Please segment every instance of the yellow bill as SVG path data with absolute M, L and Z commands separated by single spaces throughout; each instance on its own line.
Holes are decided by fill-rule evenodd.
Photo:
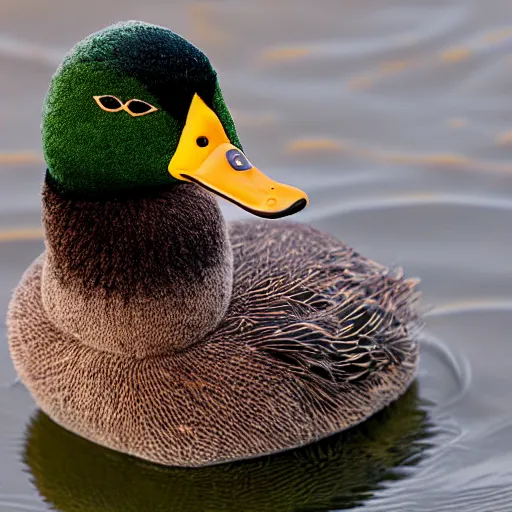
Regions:
M 195 183 L 236 204 L 257 216 L 269 218 L 278 218 L 293 214 L 303 209 L 308 203 L 308 196 L 300 189 L 274 181 L 268 177 L 251 164 L 242 151 L 231 144 L 218 117 L 203 101 L 196 93 L 192 101 L 177 149 L 168 167 L 170 174 L 177 179 Z

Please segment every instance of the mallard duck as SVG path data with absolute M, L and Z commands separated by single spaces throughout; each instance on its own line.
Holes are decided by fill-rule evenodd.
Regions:
M 274 220 L 302 210 L 309 198 L 299 189 L 273 181 L 251 164 L 245 155 L 213 69 L 207 57 L 193 45 L 168 29 L 136 21 L 112 25 L 78 43 L 62 62 L 50 84 L 43 111 L 42 138 L 47 170 L 41 194 L 46 250 L 26 272 L 13 295 L 8 312 L 8 336 L 14 367 L 39 406 L 58 424 L 98 444 L 164 465 L 199 466 L 255 457 L 301 446 L 358 424 L 402 395 L 414 379 L 418 361 L 416 281 L 366 258 L 328 234 L 303 224 Z M 226 224 L 214 195 L 222 196 L 265 220 Z

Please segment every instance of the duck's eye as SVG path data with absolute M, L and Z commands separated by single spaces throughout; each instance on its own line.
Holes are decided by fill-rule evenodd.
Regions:
M 159 109 L 150 104 L 141 100 L 133 99 L 128 101 L 125 106 L 127 111 L 133 116 L 138 116 L 148 114 Z
M 115 112 L 121 110 L 123 106 L 122 102 L 114 96 L 107 95 L 103 96 L 93 96 L 98 105 L 104 110 L 111 112 Z
M 201 136 L 196 139 L 196 144 L 200 147 L 204 147 L 208 146 L 209 142 L 208 138 L 204 136 Z

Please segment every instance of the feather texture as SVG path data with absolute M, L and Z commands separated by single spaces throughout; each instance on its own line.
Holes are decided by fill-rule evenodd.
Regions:
M 409 354 L 416 350 L 416 338 L 420 324 L 415 305 L 418 293 L 414 291 L 417 279 L 404 279 L 401 268 L 391 270 L 366 258 L 328 235 L 322 235 L 325 243 L 307 243 L 308 229 L 294 230 L 291 222 L 288 230 L 283 230 L 283 223 L 254 222 L 250 231 L 242 224 L 232 226 L 231 234 L 235 259 L 240 263 L 235 270 L 234 301 L 224 321 L 214 336 L 226 338 L 234 337 L 256 350 L 270 355 L 287 366 L 301 378 L 313 383 L 336 387 L 340 383 L 362 380 L 393 365 L 401 365 Z M 237 240 L 239 229 L 244 230 L 244 236 Z M 315 238 L 320 235 L 315 229 Z

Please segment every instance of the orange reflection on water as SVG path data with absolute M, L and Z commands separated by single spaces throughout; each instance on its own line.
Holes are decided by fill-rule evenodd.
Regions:
M 15 165 L 36 164 L 43 163 L 44 161 L 43 157 L 40 153 L 29 151 L 25 152 L 0 152 L 0 165 Z

